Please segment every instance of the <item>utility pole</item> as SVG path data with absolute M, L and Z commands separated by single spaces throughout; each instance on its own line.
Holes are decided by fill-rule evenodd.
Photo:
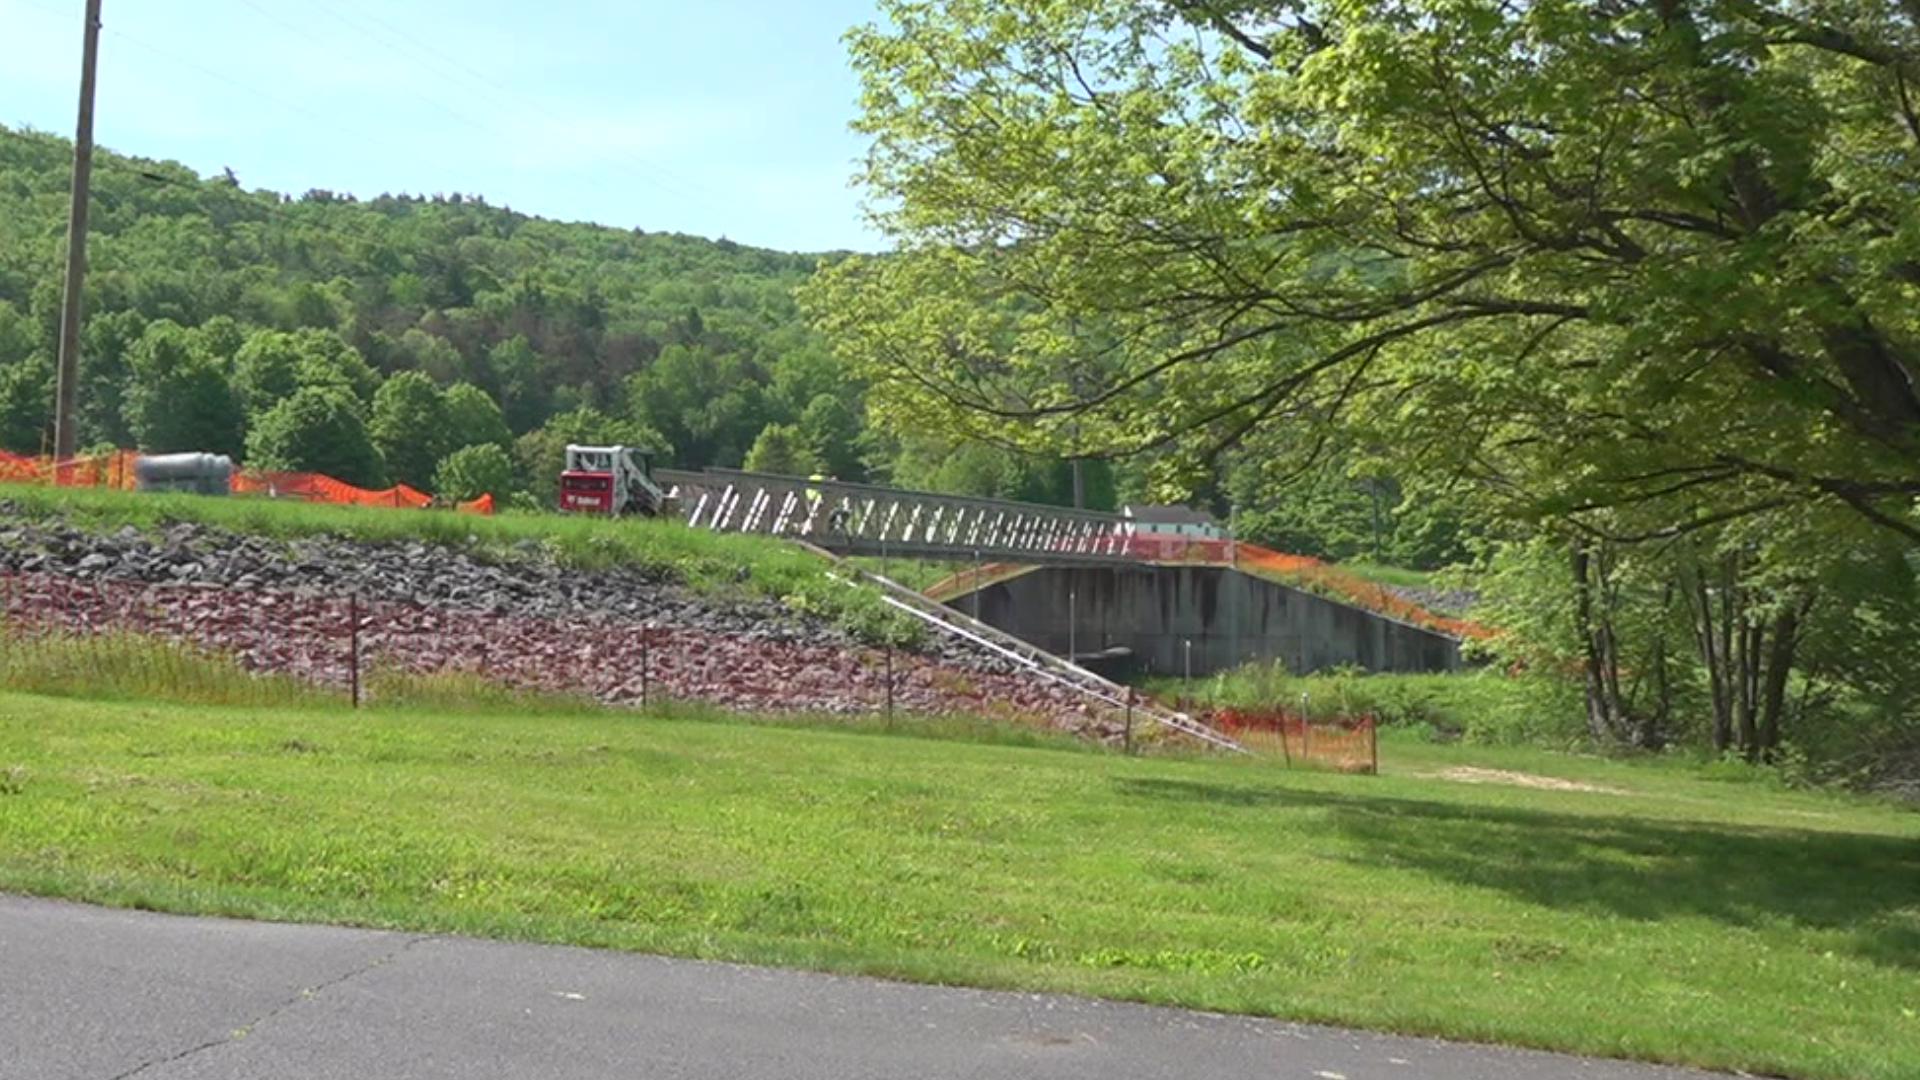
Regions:
M 71 459 L 77 451 L 77 436 L 75 410 L 79 360 L 83 286 L 86 268 L 86 252 L 93 139 L 93 114 L 99 31 L 101 27 L 101 0 L 86 0 L 83 55 L 73 167 L 66 275 L 57 371 L 54 454 L 57 462 Z

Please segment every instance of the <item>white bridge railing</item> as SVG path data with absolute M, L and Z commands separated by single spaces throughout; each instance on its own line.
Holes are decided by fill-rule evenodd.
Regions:
M 861 484 L 716 469 L 695 471 L 657 469 L 656 480 L 671 492 L 689 526 L 802 540 L 841 554 L 896 555 L 904 558 L 1012 560 L 1026 563 L 1130 561 L 1131 522 L 1121 515 L 1009 501 L 937 494 Z

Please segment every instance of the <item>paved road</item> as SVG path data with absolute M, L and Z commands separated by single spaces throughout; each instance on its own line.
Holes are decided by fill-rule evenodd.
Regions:
M 1092 1080 L 1289 1078 L 1343 1080 L 1678 1080 L 1703 1074 L 1055 996 L 969 991 L 588 950 L 329 928 L 179 917 L 0 896 L 0 1078 L 7 1080 L 254 1080 L 258 1078 L 597 1080 L 935 1080 Z

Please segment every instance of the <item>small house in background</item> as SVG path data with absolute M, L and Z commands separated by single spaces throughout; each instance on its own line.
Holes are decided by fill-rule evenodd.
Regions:
M 1229 538 L 1227 530 L 1205 512 L 1187 506 L 1130 505 L 1123 507 L 1122 515 L 1132 523 L 1135 534 L 1146 535 L 1177 536 L 1192 539 L 1224 540 Z

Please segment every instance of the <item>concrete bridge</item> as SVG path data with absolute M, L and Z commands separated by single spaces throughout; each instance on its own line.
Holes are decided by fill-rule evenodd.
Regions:
M 848 483 L 712 469 L 701 472 L 659 470 L 658 479 L 673 491 L 689 526 L 802 540 L 835 553 L 961 563 L 967 567 L 928 591 L 929 596 L 1050 653 L 1091 662 L 1107 659 L 1154 674 L 1202 676 L 1253 661 L 1280 661 L 1299 674 L 1348 665 L 1380 672 L 1448 671 L 1460 667 L 1464 626 L 1316 561 L 1240 543 L 1143 534 L 1123 515 Z

